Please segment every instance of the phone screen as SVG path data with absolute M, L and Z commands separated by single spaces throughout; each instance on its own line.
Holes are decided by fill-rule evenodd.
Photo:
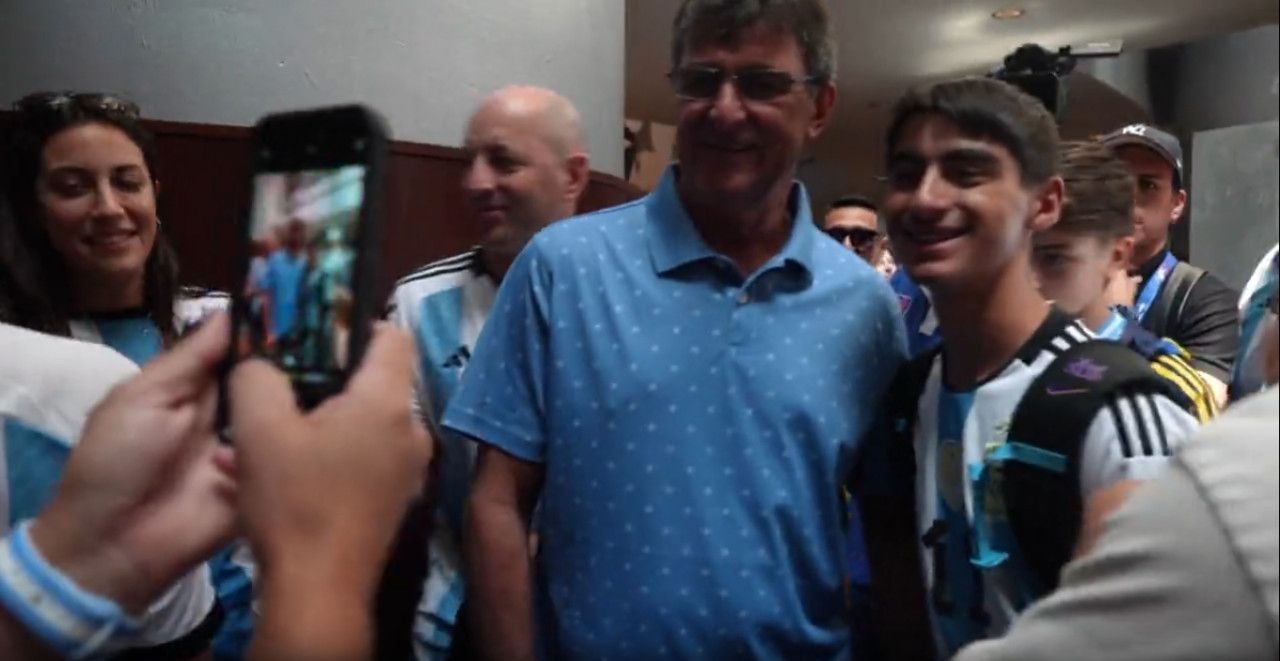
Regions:
M 237 350 L 242 358 L 252 355 L 268 358 L 300 385 L 327 383 L 347 368 L 352 315 L 361 208 L 365 200 L 367 171 L 365 165 L 347 165 L 334 168 L 288 172 L 260 172 L 255 175 L 249 232 L 250 254 L 242 295 L 243 307 L 237 330 Z

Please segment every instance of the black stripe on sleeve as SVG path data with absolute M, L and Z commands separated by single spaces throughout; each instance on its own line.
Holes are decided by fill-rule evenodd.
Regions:
M 1134 457 L 1133 446 L 1126 427 L 1123 417 L 1115 399 L 1113 399 L 1107 402 L 1107 407 L 1111 414 L 1113 419 L 1113 425 L 1116 431 L 1117 440 L 1124 458 L 1128 459 Z
M 1143 395 L 1142 400 L 1149 414 L 1149 418 L 1152 424 L 1154 434 L 1158 439 L 1161 456 L 1169 456 L 1172 454 L 1169 447 L 1167 434 L 1157 406 L 1154 398 L 1149 395 Z
M 1154 449 L 1150 435 L 1148 432 L 1147 425 L 1143 424 L 1142 416 L 1136 402 L 1136 397 L 1131 396 L 1124 399 L 1133 418 L 1134 425 L 1140 442 L 1143 456 L 1152 456 L 1154 453 Z

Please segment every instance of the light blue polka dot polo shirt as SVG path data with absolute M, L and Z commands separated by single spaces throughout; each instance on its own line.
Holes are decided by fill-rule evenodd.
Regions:
M 444 417 L 444 425 L 546 468 L 540 523 L 541 552 L 534 578 L 542 657 L 568 661 L 624 659 L 847 659 L 850 647 L 844 595 L 844 531 L 839 485 L 906 349 L 896 301 L 882 277 L 814 227 L 803 187 L 792 190 L 794 228 L 782 252 L 746 278 L 701 240 L 678 200 L 671 169 L 651 196 L 627 205 L 557 223 L 535 237 L 504 279 L 467 371 Z

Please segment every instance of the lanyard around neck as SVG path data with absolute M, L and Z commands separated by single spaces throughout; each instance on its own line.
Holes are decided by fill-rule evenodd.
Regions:
M 1113 309 L 1104 324 L 1095 332 L 1101 339 L 1115 340 L 1119 340 L 1125 327 L 1127 320 L 1124 315 Z
M 1166 250 L 1164 257 L 1159 266 L 1144 285 L 1135 303 L 1134 310 L 1134 317 L 1141 322 L 1158 296 L 1165 282 L 1178 261 L 1170 252 Z

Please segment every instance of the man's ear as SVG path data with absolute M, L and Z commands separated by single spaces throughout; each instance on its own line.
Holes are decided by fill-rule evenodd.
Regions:
M 1135 238 L 1132 236 L 1125 236 L 1115 240 L 1112 248 L 1112 252 L 1110 260 L 1110 269 L 1114 273 L 1126 274 L 1128 269 L 1130 260 L 1132 256 L 1135 243 Z
M 1175 192 L 1175 205 L 1172 212 L 1171 224 L 1176 223 L 1183 217 L 1188 197 L 1185 188 Z
M 1041 186 L 1032 201 L 1033 209 L 1029 220 L 1030 228 L 1034 233 L 1046 230 L 1058 222 L 1061 212 L 1064 194 L 1064 183 L 1062 177 L 1054 176 Z
M 823 132 L 833 113 L 837 97 L 836 85 L 828 81 L 815 89 L 813 95 L 815 110 L 807 130 L 807 138 L 812 141 L 816 139 Z
M 571 199 L 576 209 L 577 201 L 585 190 L 589 182 L 590 172 L 588 155 L 584 153 L 573 153 L 566 157 L 565 168 L 567 179 L 565 191 L 566 197 Z

